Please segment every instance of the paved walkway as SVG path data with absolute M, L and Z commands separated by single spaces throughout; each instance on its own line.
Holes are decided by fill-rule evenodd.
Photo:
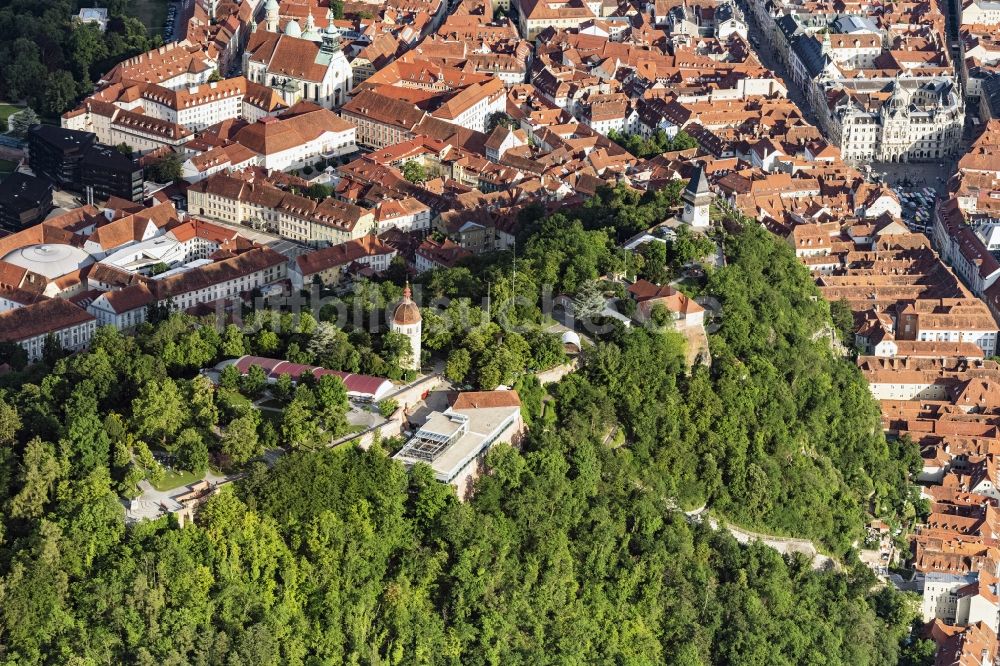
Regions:
M 716 530 L 722 528 L 728 530 L 739 543 L 746 544 L 753 542 L 760 542 L 784 555 L 800 553 L 806 556 L 811 562 L 811 567 L 815 570 L 825 570 L 830 569 L 841 570 L 842 566 L 838 561 L 819 552 L 811 540 L 764 534 L 747 530 L 728 524 L 721 524 L 707 513 L 707 506 L 703 506 L 697 509 L 683 513 L 689 522 L 699 522 L 706 521 L 711 528 Z

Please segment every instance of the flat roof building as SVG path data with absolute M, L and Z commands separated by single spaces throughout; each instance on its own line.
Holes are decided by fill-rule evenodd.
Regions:
M 52 208 L 52 185 L 47 179 L 30 176 L 20 173 L 13 173 L 0 182 L 0 227 L 10 231 L 18 231 L 41 222 Z
M 95 144 L 86 150 L 80 163 L 80 187 L 94 201 L 105 201 L 113 196 L 138 203 L 143 197 L 143 170 L 136 160 L 115 148 L 101 144 Z
M 94 8 L 81 8 L 77 16 L 80 21 L 84 23 L 91 23 L 97 25 L 101 32 L 106 31 L 109 18 L 108 8 L 92 7 Z
M 423 462 L 431 467 L 437 480 L 454 486 L 459 497 L 463 499 L 468 495 L 474 481 L 479 476 L 486 453 L 499 441 L 516 445 L 523 427 L 520 411 L 521 404 L 518 393 L 511 390 L 460 393 L 444 412 L 434 411 L 394 457 L 408 467 Z
M 29 164 L 36 175 L 44 175 L 60 186 L 78 186 L 80 182 L 80 164 L 85 152 L 98 141 L 95 133 L 79 131 L 47 125 L 35 125 L 28 130 Z
M 71 245 L 58 243 L 31 245 L 16 249 L 2 257 L 3 261 L 42 276 L 50 280 L 55 279 L 94 263 L 94 259 L 89 253 L 82 249 Z

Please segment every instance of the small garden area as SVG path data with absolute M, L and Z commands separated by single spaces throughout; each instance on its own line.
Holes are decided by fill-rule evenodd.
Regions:
M 179 470 L 165 470 L 161 478 L 154 480 L 150 479 L 150 484 L 158 491 L 164 492 L 172 490 L 198 482 L 204 477 L 204 473 L 198 474 L 189 471 Z
M 0 129 L 4 134 L 7 130 L 7 124 L 10 116 L 19 111 L 24 107 L 7 103 L 0 103 Z

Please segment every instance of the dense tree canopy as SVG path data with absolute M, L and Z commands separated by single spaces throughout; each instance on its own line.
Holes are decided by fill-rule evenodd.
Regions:
M 895 663 L 912 614 L 908 602 L 890 589 L 869 593 L 873 579 L 862 567 L 845 574 L 812 571 L 802 559 L 785 560 L 765 546 L 740 547 L 729 535 L 690 525 L 655 492 L 635 482 L 628 453 L 603 447 L 591 426 L 595 404 L 552 429 L 532 436 L 523 454 L 502 446 L 490 455 L 491 475 L 483 479 L 472 502 L 463 505 L 422 466 L 406 473 L 380 450 L 319 451 L 288 456 L 273 469 L 256 468 L 235 493 L 228 488 L 205 505 L 196 525 L 178 529 L 163 521 L 124 529 L 108 476 L 97 471 L 52 494 L 53 481 L 66 476 L 55 452 L 28 445 L 24 484 L 34 484 L 34 519 L 18 510 L 2 550 L 4 581 L 0 611 L 0 641 L 5 659 L 29 663 L 215 663 L 236 664 L 377 663 L 528 664 L 551 663 L 793 664 L 822 662 L 847 665 Z
M 869 514 L 897 523 L 913 509 L 908 476 L 920 461 L 911 442 L 886 443 L 875 405 L 858 370 L 830 344 L 836 335 L 829 308 L 790 249 L 756 226 L 725 238 L 727 266 L 711 273 L 704 289 L 722 303 L 722 328 L 711 336 L 712 365 L 688 368 L 681 336 L 669 330 L 613 327 L 586 349 L 581 369 L 544 388 L 531 373 L 565 360 L 558 337 L 544 329 L 539 286 L 548 280 L 570 292 L 626 264 L 615 242 L 671 211 L 677 191 L 642 194 L 615 187 L 567 214 L 533 216 L 519 256 L 503 252 L 466 267 L 427 274 L 421 286 L 445 305 L 424 308 L 425 349 L 443 359 L 450 378 L 488 388 L 504 383 L 518 388 L 529 428 L 522 449 L 495 447 L 470 502 L 462 502 L 422 464 L 407 471 L 387 455 L 394 442 L 376 442 L 369 451 L 324 446 L 346 429 L 347 391 L 336 377 L 282 378 L 268 390 L 261 376 L 225 370 L 216 388 L 197 370 L 243 353 L 263 353 L 338 369 L 404 376 L 400 341 L 385 332 L 386 306 L 399 300 L 400 284 L 363 282 L 347 304 L 374 326 L 337 325 L 334 307 L 313 315 L 257 312 L 220 332 L 185 315 L 167 313 L 131 337 L 100 328 L 88 352 L 69 356 L 54 352 L 46 362 L 0 376 L 0 663 L 255 664 L 773 664 L 884 665 L 925 661 L 927 644 L 909 640 L 914 604 L 891 588 L 880 588 L 851 551 Z M 121 499 L 135 497 L 142 479 L 158 482 L 166 467 L 242 466 L 244 478 L 211 498 L 192 524 L 179 529 L 169 518 L 125 527 Z M 763 545 L 740 546 L 728 534 L 688 520 L 677 510 L 704 504 L 721 517 L 750 527 L 811 538 L 845 564 L 843 571 L 815 571 L 800 557 L 783 558 Z M 257 459 L 265 447 L 287 448 L 272 468 Z
M 638 134 L 625 134 L 612 130 L 608 134 L 608 138 L 617 143 L 637 157 L 642 158 L 654 157 L 668 152 L 691 149 L 698 145 L 695 139 L 682 130 L 678 132 L 671 138 L 662 130 L 658 130 L 649 137 L 644 137 Z
M 71 0 L 0 0 L 0 101 L 26 101 L 35 109 L 48 116 L 55 116 L 71 108 L 79 96 L 89 93 L 98 77 L 123 59 L 145 51 L 159 43 L 159 37 L 151 40 L 140 20 L 125 15 L 126 2 L 117 0 L 103 4 L 109 8 L 110 17 L 107 32 L 102 34 L 96 25 L 73 20 L 80 6 L 93 6 Z

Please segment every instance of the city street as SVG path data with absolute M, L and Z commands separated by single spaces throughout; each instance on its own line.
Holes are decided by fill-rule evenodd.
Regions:
M 788 89 L 788 98 L 795 103 L 810 124 L 817 125 L 816 119 L 805 97 L 799 89 L 792 84 L 790 77 L 784 66 L 777 50 L 777 46 L 771 43 L 770 36 L 760 28 L 753 13 L 744 1 L 740 5 L 748 25 L 748 37 L 752 45 L 756 44 L 754 51 L 762 65 L 781 76 Z
M 947 193 L 947 180 L 955 171 L 955 160 L 944 160 L 940 162 L 926 163 L 871 163 L 871 176 L 880 176 L 889 184 L 895 187 L 916 188 L 931 187 L 941 194 Z M 804 95 L 798 86 L 792 84 L 775 45 L 771 43 L 769 35 L 761 29 L 753 13 L 745 2 L 740 2 L 748 24 L 748 33 L 750 44 L 756 44 L 754 51 L 761 63 L 782 77 L 788 89 L 788 98 L 794 102 L 802 112 L 807 121 L 818 126 L 816 119 Z

